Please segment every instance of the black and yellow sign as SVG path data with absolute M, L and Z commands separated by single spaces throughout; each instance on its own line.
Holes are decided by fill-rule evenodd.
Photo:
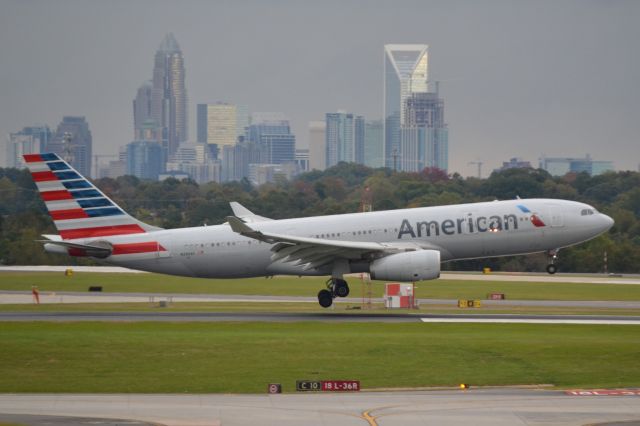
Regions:
M 481 304 L 480 300 L 458 300 L 458 307 L 461 308 L 480 308 Z
M 296 382 L 296 391 L 320 391 L 322 390 L 322 386 L 320 381 L 299 380 L 297 381 Z

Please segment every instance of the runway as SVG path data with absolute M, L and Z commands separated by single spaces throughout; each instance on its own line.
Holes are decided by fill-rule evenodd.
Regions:
M 464 391 L 458 390 L 334 393 L 260 395 L 202 395 L 76 394 L 41 395 L 25 394 L 0 394 L 0 413 L 67 417 L 67 423 L 53 423 L 73 425 L 86 424 L 72 421 L 73 417 L 101 419 L 130 419 L 131 425 L 150 423 L 169 426 L 235 426 L 260 424 L 266 426 L 320 425 L 419 426 L 430 425 L 531 425 L 589 425 L 636 421 L 640 423 L 640 396 L 569 396 L 565 392 L 539 389 L 507 388 L 472 389 Z M 116 423 L 123 426 L 128 422 Z M 104 424 L 97 421 L 92 424 Z
M 578 315 L 529 315 L 507 314 L 426 314 L 404 313 L 334 313 L 330 312 L 316 313 L 281 313 L 259 312 L 0 312 L 0 321 L 26 322 L 30 321 L 79 322 L 95 321 L 104 322 L 319 322 L 369 322 L 402 323 L 420 322 L 427 323 L 441 322 L 448 323 L 456 322 L 473 323 L 535 323 L 558 324 L 587 324 L 640 325 L 640 316 Z
M 444 280 L 502 281 L 543 282 L 609 284 L 623 284 L 640 285 L 640 274 L 594 274 L 560 273 L 550 275 L 545 272 L 492 272 L 488 274 L 477 272 L 443 271 L 440 278 Z M 0 273 L 5 272 L 63 272 L 68 269 L 78 272 L 99 273 L 136 273 L 147 274 L 148 272 L 113 266 L 60 266 L 38 265 L 15 265 L 11 266 L 0 266 Z M 361 274 L 349 274 L 346 276 L 359 277 Z
M 171 303 L 216 302 L 262 303 L 317 303 L 317 297 L 292 296 L 242 295 L 183 294 L 141 293 L 120 293 L 56 292 L 40 292 L 40 304 L 108 303 L 156 303 L 160 301 L 167 301 Z M 557 307 L 580 308 L 631 309 L 640 309 L 640 301 L 574 301 L 552 300 L 482 300 L 483 306 L 500 307 Z M 0 304 L 33 304 L 33 297 L 30 291 L 0 291 Z M 457 299 L 417 299 L 418 305 L 444 305 L 457 306 Z M 346 298 L 335 301 L 341 303 L 358 305 L 362 303 L 362 298 Z M 372 298 L 372 303 L 382 303 L 384 298 Z

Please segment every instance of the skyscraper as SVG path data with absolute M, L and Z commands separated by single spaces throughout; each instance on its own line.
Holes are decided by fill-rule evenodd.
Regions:
M 264 163 L 267 156 L 264 147 L 256 143 L 241 140 L 234 146 L 229 145 L 225 146 L 221 149 L 222 165 L 222 181 L 238 181 L 249 177 L 250 171 L 250 164 L 259 164 Z
M 354 120 L 354 159 L 357 164 L 365 164 L 365 122 L 364 117 L 360 116 L 356 116 Z
M 62 122 L 58 125 L 55 135 L 48 143 L 46 147 L 46 151 L 56 153 L 66 160 L 81 174 L 85 176 L 91 176 L 92 156 L 92 135 L 85 117 L 69 116 L 64 116 Z
M 9 134 L 7 142 L 7 167 L 22 168 L 26 167 L 23 157 L 24 154 L 39 153 L 43 151 L 47 146 L 52 136 L 49 126 L 43 125 L 41 126 L 33 126 L 25 127 L 19 132 Z
M 198 104 L 197 129 L 198 127 L 198 142 L 210 145 L 215 144 L 220 149 L 228 145 L 235 145 L 237 141 L 236 110 L 235 105 L 223 103 L 215 104 Z
M 134 139 L 147 139 L 142 135 L 143 131 L 143 128 L 147 128 L 152 118 L 152 99 L 153 85 L 151 81 L 147 81 L 140 86 L 137 91 L 136 97 L 133 102 L 134 122 Z M 158 127 L 158 123 L 154 122 L 153 126 L 154 128 Z
M 428 92 L 412 93 L 405 99 L 404 118 L 400 131 L 399 168 L 404 171 L 421 171 L 424 167 L 435 168 L 448 171 L 448 129 L 444 119 L 444 102 L 436 91 L 435 93 Z
M 326 139 L 325 135 L 326 123 L 325 121 L 313 121 L 309 123 L 309 170 L 318 170 L 323 171 L 326 167 Z
M 153 180 L 157 180 L 160 173 L 164 172 L 166 159 L 163 148 L 157 141 L 139 140 L 131 142 L 127 146 L 127 158 L 126 173 L 137 177 L 141 179 Z
M 282 113 L 255 113 L 252 118 L 251 123 L 247 130 L 247 137 L 249 142 L 260 145 L 265 151 L 264 163 L 271 164 L 283 164 L 295 161 L 295 136 L 291 132 L 289 120 Z
M 400 128 L 405 121 L 405 114 L 406 100 L 411 94 L 428 92 L 428 46 L 423 44 L 389 44 L 384 46 L 384 98 L 383 102 L 384 136 L 384 145 L 385 165 L 393 168 L 394 156 L 399 155 L 400 145 Z
M 213 104 L 197 104 L 197 142 L 207 144 L 212 152 L 222 151 L 224 146 L 231 146 L 236 144 L 239 137 L 244 136 L 247 127 L 249 123 L 248 107 L 244 105 L 236 105 L 220 102 Z
M 375 168 L 384 167 L 384 163 L 383 130 L 383 124 L 382 120 L 374 120 L 365 122 L 364 139 L 364 164 L 369 167 Z
M 151 100 L 151 117 L 157 124 L 159 129 L 158 136 L 159 140 L 170 154 L 174 153 L 180 143 L 188 139 L 187 125 L 188 111 L 187 94 L 185 84 L 185 72 L 183 55 L 173 34 L 169 33 L 165 37 L 155 56 L 153 74 Z
M 266 162 L 269 164 L 278 164 L 291 163 L 295 162 L 295 154 L 296 150 L 295 147 L 296 139 L 294 134 L 265 134 L 261 136 L 260 145 L 263 146 L 266 154 Z
M 330 167 L 341 162 L 358 162 L 362 164 L 364 161 L 364 121 L 363 117 L 342 111 L 326 114 L 326 167 Z M 358 160 L 355 155 L 359 156 Z

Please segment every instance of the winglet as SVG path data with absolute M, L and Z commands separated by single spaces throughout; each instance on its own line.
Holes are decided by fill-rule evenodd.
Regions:
M 235 216 L 239 217 L 246 216 L 251 216 L 255 214 L 240 204 L 240 203 L 233 201 L 231 203 L 230 201 L 230 206 Z
M 272 220 L 272 219 L 261 216 L 255 214 L 245 207 L 237 202 L 233 201 L 230 202 L 230 206 L 235 216 L 242 219 L 246 222 L 255 222 L 268 221 Z

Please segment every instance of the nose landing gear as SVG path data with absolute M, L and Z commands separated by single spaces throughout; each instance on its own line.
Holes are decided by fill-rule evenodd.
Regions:
M 549 259 L 549 263 L 546 268 L 547 272 L 552 275 L 556 273 L 558 269 L 557 265 L 555 263 L 558 258 L 558 250 L 556 249 L 554 250 L 549 250 L 547 253 Z
M 334 298 L 339 297 L 347 297 L 349 294 L 349 287 L 346 281 L 340 278 L 331 278 L 326 282 L 327 288 L 322 290 L 318 293 L 318 302 L 323 308 L 327 308 L 331 306 Z

